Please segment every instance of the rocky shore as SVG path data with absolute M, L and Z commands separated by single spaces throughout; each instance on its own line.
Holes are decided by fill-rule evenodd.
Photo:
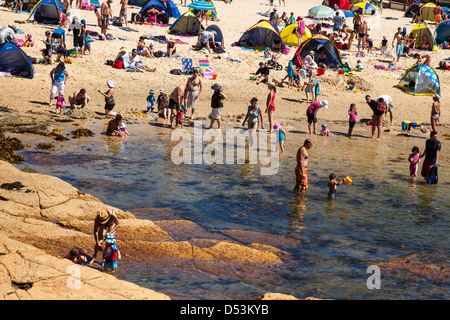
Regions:
M 252 274 L 256 277 L 271 276 L 275 268 L 283 264 L 282 258 L 288 254 L 271 246 L 256 243 L 245 245 L 227 240 L 231 237 L 238 239 L 246 236 L 229 230 L 229 235 L 213 236 L 191 221 L 171 220 L 153 222 L 148 220 L 138 219 L 131 213 L 107 205 L 90 195 L 82 193 L 74 187 L 58 178 L 41 174 L 23 172 L 7 162 L 0 161 L 0 299 L 12 300 L 19 299 L 152 299 L 170 299 L 167 295 L 120 280 L 93 267 L 79 266 L 79 278 L 73 274 L 73 266 L 78 266 L 63 258 L 72 247 L 76 246 L 86 248 L 87 254 L 92 253 L 93 245 L 93 223 L 96 213 L 103 208 L 112 208 L 118 214 L 121 224 L 117 234 L 117 243 L 123 253 L 123 259 L 127 261 L 146 261 L 153 264 L 182 265 L 197 263 L 196 267 L 209 272 L 241 273 L 247 279 Z M 258 299 L 295 299 L 294 297 L 274 294 L 265 294 Z M 71 288 L 70 283 L 79 280 L 79 285 L 75 288 Z

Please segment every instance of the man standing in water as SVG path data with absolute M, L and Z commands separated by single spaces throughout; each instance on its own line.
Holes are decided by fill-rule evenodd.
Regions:
M 425 157 L 422 167 L 421 174 L 426 180 L 430 173 L 432 166 L 438 166 L 439 162 L 438 163 L 441 147 L 441 143 L 437 139 L 437 131 L 431 131 L 430 135 L 430 139 L 427 139 L 425 149 L 420 158 Z
M 300 191 L 303 195 L 308 188 L 308 179 L 307 174 L 308 158 L 309 158 L 307 150 L 311 148 L 313 144 L 310 139 L 305 139 L 303 146 L 300 147 L 297 152 L 297 164 L 295 169 L 296 179 L 296 184 L 293 192 L 297 192 Z

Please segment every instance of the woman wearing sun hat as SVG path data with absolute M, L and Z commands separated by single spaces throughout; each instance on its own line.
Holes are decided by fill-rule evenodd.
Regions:
M 216 83 L 210 88 L 214 90 L 214 91 L 213 95 L 211 99 L 211 106 L 212 110 L 211 115 L 211 123 L 208 129 L 211 129 L 214 123 L 214 121 L 217 121 L 219 130 L 221 127 L 220 117 L 222 109 L 223 109 L 223 101 L 227 98 L 224 94 L 221 89 L 222 89 L 220 85 Z
M 94 253 L 89 263 L 89 265 L 93 263 L 99 251 L 102 251 L 102 244 L 105 238 L 108 233 L 114 234 L 119 226 L 119 220 L 117 214 L 111 209 L 103 209 L 98 212 L 96 217 L 94 221 L 94 234 L 95 244 Z
M 109 88 L 105 93 L 100 90 L 97 91 L 102 94 L 105 98 L 105 105 L 104 110 L 105 108 L 105 114 L 114 117 L 118 114 L 117 113 L 112 111 L 115 105 L 114 95 L 115 91 L 115 85 L 114 81 L 108 79 L 107 84 L 108 88 Z

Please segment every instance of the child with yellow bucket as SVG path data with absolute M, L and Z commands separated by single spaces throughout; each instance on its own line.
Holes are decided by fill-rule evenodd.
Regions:
M 351 178 L 347 176 L 347 177 L 342 180 L 338 182 L 336 180 L 336 176 L 333 172 L 329 177 L 328 187 L 329 191 L 328 195 L 330 199 L 334 199 L 336 198 L 337 186 L 341 185 L 342 183 L 351 184 L 352 182 Z

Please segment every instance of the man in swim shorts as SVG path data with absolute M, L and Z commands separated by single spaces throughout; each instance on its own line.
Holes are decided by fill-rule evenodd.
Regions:
M 195 119 L 193 115 L 195 110 L 199 95 L 201 94 L 203 87 L 202 81 L 201 80 L 197 69 L 195 69 L 192 76 L 188 78 L 185 89 L 186 90 L 185 95 L 187 98 L 187 103 L 186 107 L 187 109 L 191 107 L 192 107 L 191 115 L 191 119 Z
M 396 48 L 397 62 L 398 62 L 401 55 L 403 55 L 404 42 L 404 38 L 402 32 L 402 30 L 399 26 L 397 33 L 394 34 L 393 42 L 392 43 L 392 47 L 394 47 L 394 41 L 397 41 Z
M 295 184 L 294 192 L 300 191 L 303 195 L 307 189 L 308 191 L 308 179 L 307 174 L 308 158 L 309 158 L 307 150 L 311 148 L 313 144 L 310 139 L 305 139 L 303 146 L 300 147 L 297 152 L 297 164 L 295 169 L 296 179 L 296 186 Z
M 120 0 L 120 4 L 121 6 L 119 16 L 119 20 L 121 23 L 123 17 L 125 24 L 126 28 L 128 26 L 127 17 L 127 10 L 128 0 Z
M 363 23 L 359 25 L 358 32 L 358 51 L 360 51 L 360 46 L 362 50 L 364 50 L 366 46 L 366 37 L 368 28 L 367 23 L 365 20 Z
M 435 16 L 435 25 L 437 26 L 442 20 L 442 16 L 444 12 L 444 11 L 440 5 L 438 3 L 437 5 L 433 10 L 433 12 Z
M 110 17 L 112 20 L 112 16 L 111 3 L 114 1 L 112 0 L 107 0 L 106 2 L 102 3 L 101 8 L 101 15 L 102 19 L 101 32 L 104 36 L 105 35 L 108 28 Z

